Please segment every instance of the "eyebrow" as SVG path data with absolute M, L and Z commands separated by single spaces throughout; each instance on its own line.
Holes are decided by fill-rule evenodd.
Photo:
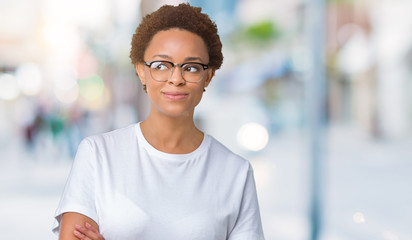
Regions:
M 171 60 L 172 58 L 170 56 L 162 54 L 156 54 L 158 55 L 154 55 L 153 57 L 157 57 L 164 58 Z
M 197 60 L 201 61 L 203 60 L 199 57 L 189 57 L 185 58 L 185 61 L 192 61 Z
M 158 57 L 167 59 L 172 60 L 172 57 L 169 56 L 164 54 L 158 54 L 153 56 L 154 57 Z M 187 57 L 186 56 L 185 61 L 192 61 L 197 60 L 201 61 L 203 60 L 199 57 Z

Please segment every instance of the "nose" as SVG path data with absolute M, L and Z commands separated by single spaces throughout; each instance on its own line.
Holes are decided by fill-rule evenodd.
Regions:
M 185 79 L 184 81 L 183 76 L 180 67 L 176 66 L 175 66 L 168 81 L 169 84 L 174 84 L 172 85 L 180 86 L 185 84 Z

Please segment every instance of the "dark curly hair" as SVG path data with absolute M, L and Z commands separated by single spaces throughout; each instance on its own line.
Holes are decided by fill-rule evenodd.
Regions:
M 177 6 L 165 5 L 156 11 L 145 16 L 133 36 L 131 44 L 132 45 L 130 55 L 133 64 L 140 62 L 144 62 L 144 53 L 151 40 L 156 33 L 163 30 L 167 30 L 173 28 L 183 29 L 196 34 L 202 38 L 206 44 L 209 56 L 209 66 L 214 69 L 219 69 L 223 63 L 222 46 L 216 25 L 209 17 L 207 14 L 201 13 L 201 8 L 191 6 L 188 4 L 181 4 Z

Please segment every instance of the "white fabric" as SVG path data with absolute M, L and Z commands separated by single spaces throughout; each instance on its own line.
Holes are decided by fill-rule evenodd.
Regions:
M 55 215 L 53 231 L 58 234 L 61 217 L 64 212 L 76 212 L 86 215 L 98 223 L 102 235 L 108 240 L 166 240 L 260 240 L 264 239 L 261 223 L 252 167 L 249 162 L 234 154 L 212 137 L 206 134 L 200 146 L 194 151 L 188 154 L 168 154 L 157 150 L 145 140 L 139 123 L 107 133 L 86 138 L 80 144 L 63 194 Z

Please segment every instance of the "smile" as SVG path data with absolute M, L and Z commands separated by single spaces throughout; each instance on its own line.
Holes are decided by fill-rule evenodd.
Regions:
M 163 92 L 163 96 L 167 99 L 175 101 L 177 100 L 181 100 L 185 99 L 188 95 L 189 94 L 178 92 Z

